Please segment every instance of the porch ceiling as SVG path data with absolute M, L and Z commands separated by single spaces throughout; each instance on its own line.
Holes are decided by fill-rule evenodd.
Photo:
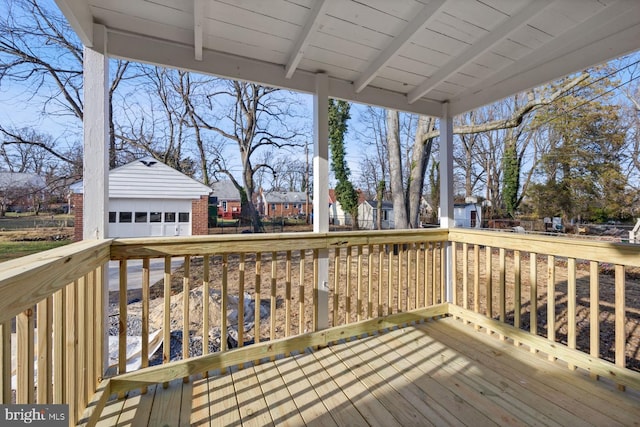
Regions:
M 436 116 L 441 115 L 441 102 L 449 101 L 451 113 L 456 114 L 493 102 L 512 94 L 636 50 L 640 49 L 640 2 L 631 0 L 342 0 L 55 0 L 85 45 L 94 46 L 95 23 L 107 27 L 107 52 L 110 56 L 180 68 L 306 92 L 315 91 L 315 73 L 324 72 L 330 76 L 329 95 L 337 98 Z

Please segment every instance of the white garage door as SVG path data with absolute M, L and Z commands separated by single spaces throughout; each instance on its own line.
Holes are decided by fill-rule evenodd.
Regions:
M 169 200 L 123 199 L 110 199 L 109 204 L 109 237 L 135 237 L 191 235 L 192 226 L 191 200 Z

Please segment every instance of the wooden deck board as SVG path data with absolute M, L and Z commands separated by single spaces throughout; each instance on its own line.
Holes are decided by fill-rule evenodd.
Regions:
M 191 383 L 183 384 L 181 379 L 171 382 L 168 389 L 152 385 L 144 396 L 133 392 L 125 399 L 108 402 L 98 425 L 268 425 L 313 426 L 362 425 L 385 426 L 464 425 L 546 425 L 640 425 L 640 393 L 634 390 L 619 392 L 612 383 L 593 381 L 585 371 L 571 371 L 557 362 L 548 362 L 546 355 L 531 353 L 527 347 L 519 348 L 451 317 L 402 328 L 370 337 L 349 340 L 315 351 L 278 359 L 225 374 L 193 379 Z
M 431 324 L 420 325 L 428 334 L 441 341 L 457 346 L 465 344 L 474 350 L 467 355 L 498 374 L 505 384 L 512 386 L 512 391 L 519 387 L 525 390 L 531 398 L 546 399 L 549 410 L 555 410 L 552 416 L 556 421 L 564 419 L 557 414 L 557 408 L 569 413 L 571 422 L 581 417 L 586 424 L 603 425 L 640 425 L 640 420 L 637 419 L 639 402 L 629 405 L 629 397 L 637 393 L 633 391 L 623 393 L 596 381 L 586 381 L 586 375 L 571 371 L 557 363 L 535 363 L 541 360 L 540 356 L 516 360 L 512 357 L 501 357 L 523 349 L 515 349 L 512 344 L 506 343 L 489 336 L 474 335 L 474 340 L 465 339 L 465 328 L 458 322 L 449 322 L 446 336 L 440 328 L 434 328 Z M 558 381 L 543 381 L 551 375 Z

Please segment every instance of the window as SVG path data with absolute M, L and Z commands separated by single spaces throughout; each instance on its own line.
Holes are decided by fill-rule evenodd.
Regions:
M 284 205 L 284 209 L 289 209 L 289 203 L 285 203 Z
M 135 222 L 138 223 L 146 223 L 147 221 L 147 212 L 135 212 Z
M 167 223 L 172 223 L 176 221 L 176 216 L 175 212 L 165 212 L 164 215 L 164 222 Z
M 119 223 L 131 223 L 132 221 L 132 213 L 130 212 L 119 212 Z
M 178 221 L 182 223 L 187 222 L 189 222 L 189 213 L 187 212 L 180 212 Z
M 272 203 L 271 205 L 271 209 L 274 213 L 276 209 L 276 204 L 274 203 Z
M 150 222 L 153 223 L 157 223 L 161 222 L 161 213 L 159 212 L 151 212 L 150 215 Z
M 109 214 L 109 220 L 108 218 L 109 223 L 116 223 L 116 219 L 117 217 L 116 212 L 110 211 Z
M 227 201 L 223 201 L 222 203 L 222 207 L 224 212 L 227 212 Z

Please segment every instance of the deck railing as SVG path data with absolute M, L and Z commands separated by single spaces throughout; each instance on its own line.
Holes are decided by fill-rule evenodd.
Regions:
M 222 352 L 251 343 L 288 337 L 385 315 L 424 307 L 443 301 L 442 250 L 447 231 L 415 234 L 408 231 L 386 231 L 375 233 L 294 233 L 277 235 L 249 235 L 196 237 L 177 239 L 120 239 L 113 242 L 111 258 L 119 261 L 120 295 L 129 292 L 128 298 L 119 298 L 119 324 L 141 325 L 142 343 L 149 342 L 149 335 L 160 332 L 163 337 L 163 363 L 217 351 Z M 120 350 L 118 372 L 126 372 L 126 329 L 120 329 Z M 142 274 L 137 284 L 127 277 L 128 266 L 135 262 L 142 263 Z M 153 284 L 153 264 L 161 271 L 160 280 Z M 321 263 L 326 263 L 328 275 L 321 279 Z M 148 360 L 148 348 L 142 348 L 142 360 Z M 131 287 L 141 290 L 132 293 Z
M 640 342 L 638 336 L 640 325 L 640 245 L 574 239 L 561 237 L 549 237 L 470 230 L 451 229 L 448 240 L 452 242 L 455 271 L 454 305 L 485 316 L 476 318 L 476 327 L 483 327 L 504 337 L 507 333 L 517 346 L 521 343 L 519 331 L 524 329 L 532 334 L 534 338 L 527 336 L 527 344 L 532 350 L 547 353 L 550 359 L 562 358 L 571 370 L 579 367 L 590 370 L 597 379 L 599 370 L 615 381 L 615 374 L 609 372 L 599 361 L 608 361 L 619 367 L 640 371 Z M 501 325 L 513 326 L 508 333 Z M 579 352 L 564 352 L 563 348 L 574 349 Z
M 104 374 L 117 375 L 110 386 L 103 380 L 99 407 L 110 393 L 142 387 L 156 380 L 161 382 L 235 365 L 328 342 L 355 333 L 366 333 L 404 322 L 448 313 L 514 342 L 563 360 L 571 368 L 587 368 L 594 374 L 636 386 L 637 373 L 628 381 L 625 373 L 640 370 L 637 330 L 640 320 L 638 273 L 640 266 L 640 246 L 458 229 L 363 232 L 266 234 L 87 241 L 0 264 L 0 312 L 2 357 L 0 374 L 2 403 L 69 403 L 72 424 L 77 420 Z M 446 252 L 452 255 L 452 304 L 445 303 Z M 140 343 L 136 366 L 126 347 L 136 334 Z M 103 358 L 107 334 L 115 341 L 112 363 Z M 105 284 L 109 260 L 114 268 Z M 10 359 L 12 345 L 17 347 L 15 361 Z M 162 351 L 155 351 L 155 342 L 162 342 Z M 137 263 L 141 274 L 132 275 Z
M 103 318 L 103 271 L 109 260 L 110 240 L 100 241 L 85 241 L 10 261 L 0 264 L 0 344 L 2 357 L 0 361 L 0 399 L 3 404 L 15 403 L 68 404 L 70 423 L 75 423 L 95 391 L 104 371 L 103 360 L 104 329 L 102 321 L 95 321 Z

